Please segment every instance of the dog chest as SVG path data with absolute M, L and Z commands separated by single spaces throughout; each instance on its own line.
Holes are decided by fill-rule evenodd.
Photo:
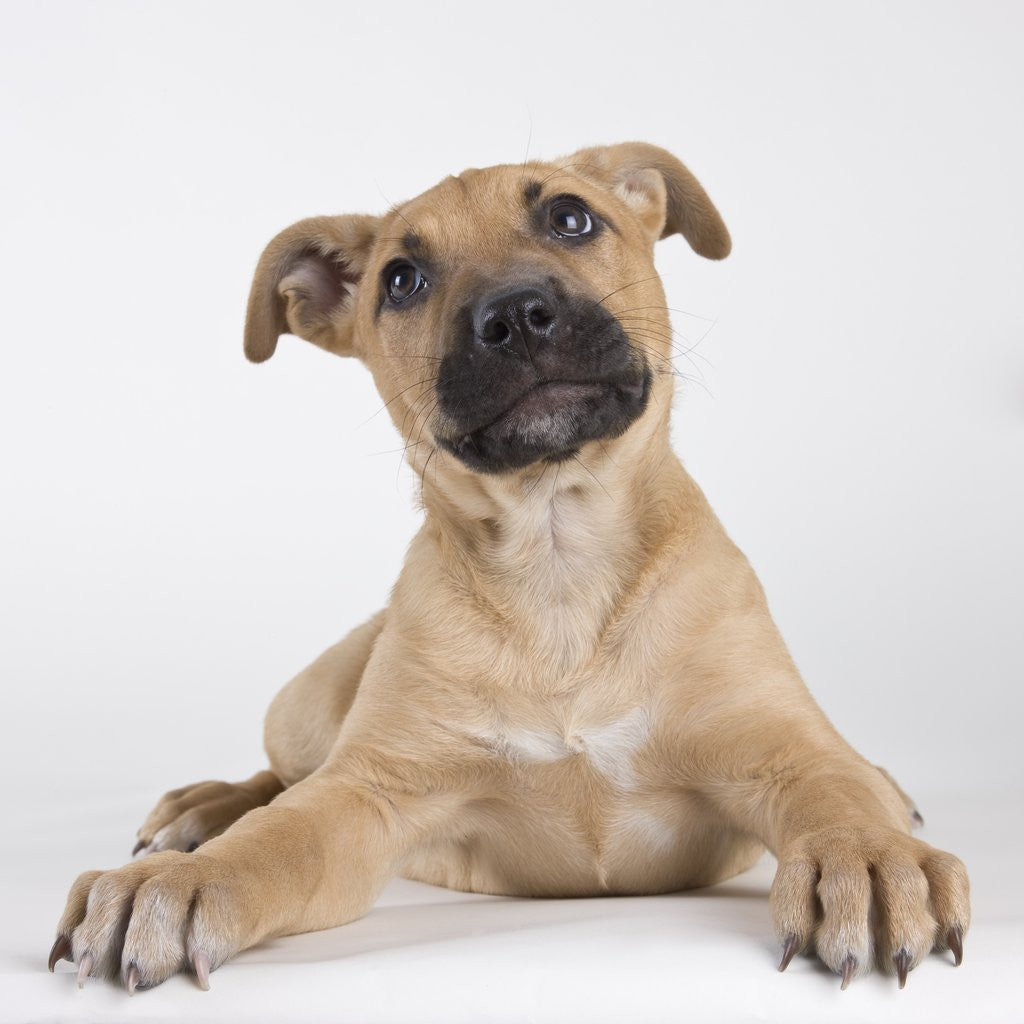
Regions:
M 470 734 L 475 743 L 482 744 L 496 757 L 521 766 L 542 765 L 578 759 L 584 762 L 597 774 L 617 788 L 630 789 L 636 784 L 635 757 L 649 743 L 651 732 L 651 717 L 647 707 L 635 706 L 619 717 L 597 722 L 580 721 L 570 716 L 552 715 L 550 719 L 528 722 L 508 720 L 500 716 L 481 728 L 471 730 Z

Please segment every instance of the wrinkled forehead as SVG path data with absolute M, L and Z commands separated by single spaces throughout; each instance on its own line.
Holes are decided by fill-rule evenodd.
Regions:
M 585 199 L 596 191 L 595 186 L 573 171 L 571 166 L 536 162 L 467 170 L 456 176 L 450 176 L 419 196 L 394 207 L 381 230 L 380 247 L 383 255 L 407 255 L 427 262 L 476 256 L 482 259 L 499 258 L 519 240 L 530 237 L 531 220 L 545 199 L 556 195 L 571 194 Z

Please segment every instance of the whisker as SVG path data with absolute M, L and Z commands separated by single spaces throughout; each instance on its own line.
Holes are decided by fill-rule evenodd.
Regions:
M 640 284 L 660 279 L 658 274 L 653 276 L 635 281 L 614 290 L 598 300 L 599 304 L 603 304 L 606 300 L 616 294 Z
M 525 493 L 523 497 L 515 507 L 516 512 L 522 508 L 530 499 L 553 464 L 549 462 L 545 464 L 534 483 Z
M 389 399 L 368 418 L 358 425 L 356 429 L 359 429 L 388 407 L 393 402 L 399 397 L 412 388 L 422 385 L 427 385 L 435 383 L 438 379 L 436 375 L 434 377 L 428 378 L 414 383 L 401 390 Z
M 605 493 L 610 500 L 612 497 L 610 493 L 600 480 L 586 464 L 574 453 L 571 457 L 589 474 Z
M 638 335 L 667 344 L 672 355 L 657 354 L 668 361 L 689 356 L 688 352 L 678 349 L 666 335 L 656 329 L 641 324 L 629 326 L 627 333 L 630 337 Z M 694 363 L 694 368 L 698 373 L 703 372 Z
M 691 356 L 690 351 L 681 349 L 674 345 L 670 339 L 655 329 L 641 325 L 631 325 L 627 332 L 632 337 L 638 334 L 660 341 L 668 346 L 672 354 L 662 357 L 669 361 L 681 358 L 685 358 L 689 361 L 695 372 L 703 378 L 704 374 L 702 369 Z M 709 367 L 713 368 L 713 364 L 705 357 L 698 355 Z
M 634 338 L 633 343 L 646 352 L 660 365 L 655 365 L 655 372 L 665 375 L 670 375 L 699 386 L 711 397 L 714 397 L 704 380 L 685 373 L 671 366 L 669 359 L 642 342 Z
M 522 164 L 520 180 L 520 186 L 525 180 L 527 167 L 529 162 L 529 153 L 532 140 L 532 133 L 533 127 L 532 116 L 527 108 L 529 123 L 528 137 L 524 159 Z
M 677 308 L 664 305 L 648 305 L 632 307 L 618 312 L 624 313 L 647 309 L 657 309 L 675 313 L 704 321 L 717 322 L 717 317 L 710 317 L 697 314 Z
M 410 414 L 414 414 L 414 425 L 420 410 L 417 407 L 421 405 L 425 407 L 432 397 L 436 397 L 436 393 L 426 389 L 423 393 L 417 396 L 410 402 L 399 427 L 400 434 L 405 438 L 405 424 Z
M 679 356 L 686 356 L 695 355 L 706 363 L 709 367 L 714 368 L 714 364 L 702 353 L 696 351 L 719 321 L 713 321 L 696 342 L 692 342 L 684 335 L 669 325 L 668 329 L 673 337 L 678 336 L 688 343 L 686 349 L 678 349 L 669 338 L 664 336 L 664 324 L 660 321 L 644 317 L 625 317 L 618 314 L 617 319 L 628 324 L 635 322 L 653 324 L 655 328 L 648 328 L 648 330 L 657 330 L 661 336 Z M 694 368 L 699 370 L 694 362 Z M 627 330 L 637 329 L 632 327 Z
M 673 334 L 680 337 L 690 345 L 689 351 L 693 353 L 707 336 L 712 327 L 716 326 L 719 321 L 717 317 L 708 317 L 664 305 L 655 306 L 639 306 L 612 312 L 615 316 L 620 317 L 626 314 L 646 309 L 652 309 L 675 312 L 688 317 L 706 322 L 711 325 L 700 337 L 696 342 L 692 342 L 688 336 L 669 323 L 669 328 Z M 709 366 L 714 366 L 702 353 L 696 353 L 699 358 L 705 359 Z
M 443 362 L 443 357 L 439 357 L 422 354 L 379 354 L 374 358 L 397 359 L 415 359 L 440 362 Z
M 423 433 L 426 428 L 430 418 L 436 409 L 439 403 L 439 398 L 423 414 L 419 421 L 418 427 L 415 432 L 416 436 L 416 443 L 419 444 L 423 439 Z
M 552 178 L 558 174 L 569 174 L 568 168 L 599 168 L 591 162 L 576 161 L 558 166 L 550 173 L 541 180 L 541 186 L 545 184 Z
M 434 447 L 427 457 L 426 461 L 424 464 L 423 470 L 421 474 L 422 486 L 425 486 L 427 470 L 431 461 L 438 451 L 437 447 Z M 436 472 L 435 474 L 435 485 L 436 483 Z
M 599 440 L 598 443 L 605 457 L 618 469 L 619 465 L 616 461 L 611 455 L 603 441 Z
M 370 457 L 386 455 L 399 453 L 403 453 L 423 442 L 411 442 L 401 447 L 394 449 L 366 453 Z
M 685 350 L 676 345 L 671 330 L 666 330 L 662 324 L 655 320 L 642 317 L 619 317 L 620 323 L 629 324 L 627 331 L 641 328 L 656 335 L 667 343 L 671 349 L 679 355 L 685 354 Z
M 374 182 L 378 190 L 384 199 L 389 205 L 388 212 L 393 213 L 403 220 L 412 231 L 417 231 L 415 227 L 401 212 L 396 204 L 386 195 L 381 187 L 379 182 L 375 178 Z

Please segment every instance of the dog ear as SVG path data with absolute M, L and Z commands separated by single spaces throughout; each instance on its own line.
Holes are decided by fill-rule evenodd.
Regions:
M 273 355 L 280 334 L 292 333 L 338 355 L 352 355 L 355 296 L 379 222 L 377 217 L 359 215 L 307 218 L 280 232 L 266 247 L 258 263 L 249 297 L 244 334 L 244 353 L 252 362 L 262 362 Z
M 575 172 L 612 186 L 616 193 L 633 208 L 653 240 L 678 233 L 683 235 L 696 253 L 711 259 L 723 259 L 731 250 L 730 235 L 719 213 L 701 185 L 680 160 L 662 148 L 644 142 L 629 142 L 611 146 L 585 149 L 574 154 L 568 162 Z

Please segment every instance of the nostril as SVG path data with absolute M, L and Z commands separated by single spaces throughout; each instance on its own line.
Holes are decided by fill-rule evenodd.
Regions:
M 556 328 L 563 326 L 556 298 L 538 289 L 531 288 L 484 296 L 471 314 L 471 323 L 477 342 L 490 348 L 512 351 L 524 356 L 528 351 L 532 354 L 539 346 L 555 340 Z
M 531 327 L 538 328 L 543 328 L 548 326 L 552 322 L 554 318 L 547 310 L 542 307 L 536 307 L 529 312 L 527 319 Z

